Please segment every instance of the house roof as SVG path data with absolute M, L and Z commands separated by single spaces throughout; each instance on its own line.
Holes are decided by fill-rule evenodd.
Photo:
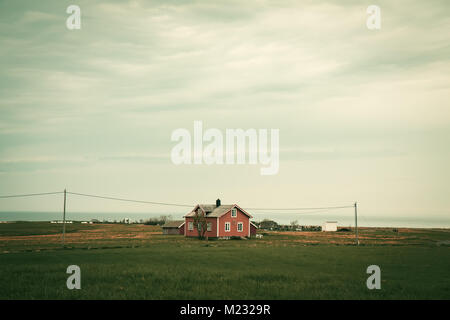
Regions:
M 165 223 L 162 227 L 163 228 L 178 228 L 182 226 L 182 225 L 186 222 L 182 220 L 179 220 L 175 221 L 169 221 Z
M 245 214 L 251 218 L 252 216 L 249 214 L 244 210 L 235 204 L 231 205 L 221 205 L 217 207 L 215 204 L 198 204 L 191 212 L 185 215 L 185 217 L 191 217 L 195 215 L 195 210 L 199 207 L 206 213 L 206 217 L 220 217 L 228 212 L 234 207 L 238 208 L 239 209 Z

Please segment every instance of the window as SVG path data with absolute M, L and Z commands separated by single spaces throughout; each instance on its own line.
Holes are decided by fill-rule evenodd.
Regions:
M 230 222 L 226 222 L 225 225 L 225 231 L 228 232 L 230 231 Z
M 212 229 L 212 223 L 208 223 L 207 226 L 207 231 L 211 231 Z
M 193 229 L 193 222 L 189 222 L 188 225 L 188 230 L 192 231 Z
M 243 230 L 243 223 L 241 222 L 240 221 L 237 225 L 237 230 L 238 232 L 242 232 Z
M 233 217 L 237 217 L 237 209 L 235 208 L 233 208 L 231 212 L 231 216 Z

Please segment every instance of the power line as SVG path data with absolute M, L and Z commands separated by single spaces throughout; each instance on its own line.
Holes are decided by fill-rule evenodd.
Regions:
M 122 198 L 107 196 L 96 195 L 92 194 L 80 193 L 67 191 L 66 193 L 74 195 L 87 197 L 104 199 L 111 200 L 128 202 L 148 204 L 181 207 L 185 207 L 192 208 L 194 205 L 175 203 L 171 203 L 151 201 L 139 200 L 134 199 Z M 290 214 L 308 214 L 318 212 L 324 210 L 330 210 L 348 208 L 354 208 L 353 204 L 348 206 L 340 206 L 318 207 L 311 207 L 289 208 L 246 208 L 246 210 L 263 211 L 292 211 L 315 210 L 311 212 L 300 212 L 298 213 L 290 212 Z M 61 194 L 65 191 L 59 191 L 57 192 L 36 193 L 28 194 L 24 194 L 6 195 L 0 196 L 0 198 L 15 198 L 20 197 L 41 196 L 46 195 Z
M 67 191 L 68 194 L 72 194 L 81 196 L 97 198 L 129 202 L 140 203 L 171 206 L 186 207 L 192 208 L 193 205 L 174 203 L 169 203 L 149 201 L 129 199 L 113 197 L 88 194 L 72 192 Z M 336 206 L 334 207 L 327 207 L 305 208 L 245 208 L 248 210 L 326 210 L 346 208 L 351 208 L 354 206 Z
M 343 206 L 325 207 L 306 208 L 245 208 L 248 210 L 319 210 L 336 209 L 347 208 L 351 208 L 355 206 L 350 205 L 348 206 Z
M 24 194 L 6 195 L 0 196 L 0 198 L 10 198 L 23 197 L 38 196 L 49 195 L 56 194 L 60 194 L 64 192 L 62 191 L 58 191 L 60 192 L 52 192 L 42 193 Z
M 88 197 L 105 199 L 112 200 L 129 202 L 140 203 L 169 206 L 188 207 L 192 208 L 193 206 L 192 205 L 182 204 L 170 203 L 156 202 L 150 201 L 136 200 L 130 199 L 120 198 L 105 196 L 96 195 L 80 193 L 72 192 L 67 191 L 67 194 L 71 194 L 81 196 Z
M 344 208 L 350 208 L 348 207 L 336 207 L 334 208 L 320 209 L 312 211 L 302 212 L 276 212 L 275 214 L 281 214 L 300 215 L 307 215 L 317 213 L 321 213 L 329 211 L 327 210 L 332 210 Z M 265 214 L 273 214 L 275 213 L 273 212 L 258 212 L 253 214 L 256 214 L 254 215 Z

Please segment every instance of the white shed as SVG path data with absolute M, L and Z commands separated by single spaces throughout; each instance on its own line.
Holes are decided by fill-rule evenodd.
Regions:
M 337 230 L 337 221 L 327 221 L 323 223 L 322 227 L 322 231 L 332 232 L 336 232 Z

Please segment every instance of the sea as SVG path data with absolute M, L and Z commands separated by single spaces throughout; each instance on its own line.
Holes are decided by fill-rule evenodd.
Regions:
M 358 226 L 363 227 L 398 227 L 425 228 L 450 228 L 450 217 L 422 216 L 424 217 L 390 216 L 373 216 L 362 214 L 358 214 Z M 288 225 L 295 220 L 297 225 L 304 225 L 308 226 L 317 225 L 321 225 L 327 221 L 336 221 L 339 226 L 355 226 L 355 218 L 353 212 L 346 214 L 336 214 L 324 212 L 312 214 L 265 213 L 252 213 L 253 217 L 252 221 L 260 221 L 264 219 L 274 220 L 279 224 L 283 224 Z M 158 218 L 163 215 L 168 216 L 174 220 L 183 220 L 183 213 L 124 213 L 116 212 L 112 213 L 102 212 L 66 212 L 66 220 L 71 221 L 89 221 L 94 219 L 107 222 L 119 222 L 126 219 L 132 222 L 142 222 L 151 218 Z M 0 221 L 10 222 L 13 221 L 58 221 L 63 219 L 63 212 L 42 212 L 20 211 L 5 211 L 0 213 Z

